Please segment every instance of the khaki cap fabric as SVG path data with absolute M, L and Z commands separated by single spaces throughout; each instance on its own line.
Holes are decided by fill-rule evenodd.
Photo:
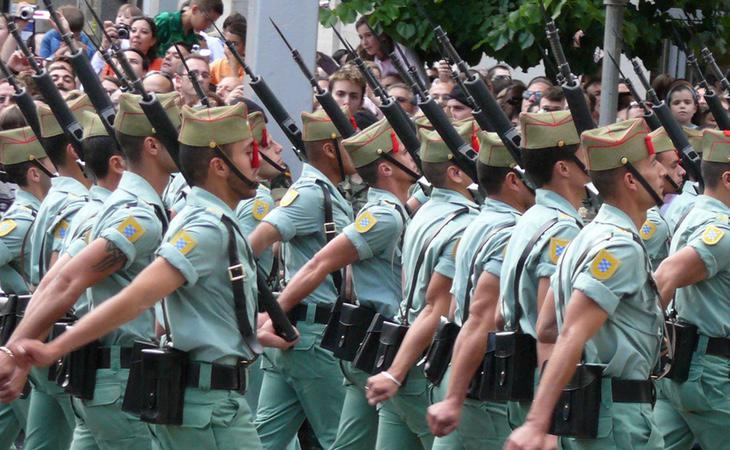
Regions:
M 660 127 L 648 134 L 647 145 L 652 145 L 654 153 L 661 153 L 669 151 L 676 151 L 676 148 L 663 127 Z
M 511 168 L 517 166 L 516 162 L 502 141 L 497 133 L 481 131 L 478 134 L 480 144 L 479 161 L 485 165 L 492 167 Z
M 568 111 L 555 111 L 557 112 L 535 113 L 521 113 L 519 118 L 521 131 L 521 148 L 528 150 L 561 147 L 580 144 L 580 142 L 571 113 Z
M 703 137 L 703 130 L 685 127 L 682 127 L 684 132 L 688 139 L 690 144 L 698 153 L 702 153 Z
M 240 103 L 236 105 L 201 109 L 195 109 L 184 105 L 182 111 L 182 120 L 179 137 L 179 142 L 187 146 L 213 148 L 236 142 L 243 141 L 252 137 L 251 130 L 247 119 L 246 108 L 244 104 Z
M 364 130 L 347 139 L 343 140 L 342 143 L 345 149 L 349 154 L 356 168 L 364 166 L 378 159 L 382 154 L 406 150 L 389 124 L 386 119 L 381 119 Z
M 418 130 L 421 144 L 420 151 L 422 161 L 432 163 L 439 163 L 453 160 L 454 155 L 438 133 L 437 131 L 432 131 L 422 128 Z M 467 144 L 472 144 L 472 136 L 476 134 L 471 121 L 464 121 L 459 124 L 455 124 L 455 128 L 458 133 Z
M 301 116 L 302 124 L 302 138 L 304 142 L 311 142 L 318 141 L 341 138 L 342 136 L 336 128 L 331 120 L 324 110 L 320 108 L 316 111 L 312 113 L 306 112 L 302 112 Z M 350 118 L 351 114 L 346 106 L 341 109 L 346 116 Z
M 80 122 L 83 129 L 83 135 L 82 139 L 85 139 L 93 137 L 108 137 L 109 135 L 106 130 L 100 117 L 96 113 L 84 111 L 81 116 Z
M 51 138 L 63 134 L 63 129 L 56 119 L 51 109 L 45 104 L 39 104 L 37 108 L 42 138 Z M 85 94 L 75 99 L 67 102 L 68 107 L 75 117 L 77 121 L 81 122 L 81 115 L 83 111 L 93 112 L 95 111 L 87 95 Z
M 730 131 L 724 130 L 705 129 L 703 134 L 702 147 L 702 161 L 724 163 L 730 163 Z
M 23 163 L 35 159 L 40 159 L 47 156 L 40 142 L 29 126 L 25 127 L 0 131 L 0 160 L 3 165 L 11 165 Z
M 253 137 L 261 146 L 266 147 L 268 146 L 268 132 L 266 126 L 265 118 L 262 112 L 256 111 L 248 115 L 248 121 L 251 132 Z
M 637 118 L 582 132 L 581 143 L 587 152 L 589 169 L 593 171 L 604 171 L 614 169 L 643 159 L 653 154 L 651 146 L 647 144 L 649 140 L 649 130 L 643 118 Z
M 114 123 L 114 129 L 123 134 L 131 136 L 143 137 L 155 135 L 155 131 L 146 116 L 140 105 L 142 97 L 138 95 L 128 93 L 124 93 L 120 95 L 118 108 Z M 180 119 L 179 96 L 175 91 L 171 93 L 155 94 L 158 100 L 176 128 L 180 128 Z
M 414 123 L 415 123 L 417 128 L 424 128 L 428 130 L 434 130 L 433 126 L 425 115 L 420 115 L 414 119 Z

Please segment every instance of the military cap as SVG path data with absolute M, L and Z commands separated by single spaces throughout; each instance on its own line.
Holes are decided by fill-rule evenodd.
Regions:
M 194 147 L 200 147 L 213 148 L 236 142 L 243 141 L 252 137 L 247 118 L 245 105 L 240 103 L 233 106 L 227 106 L 199 109 L 195 109 L 185 105 L 182 110 L 182 121 L 179 136 L 179 143 Z
M 248 115 L 248 119 L 249 127 L 251 131 L 253 138 L 263 147 L 267 147 L 269 139 L 264 114 L 260 111 L 256 111 Z
M 47 156 L 40 142 L 29 126 L 2 131 L 0 131 L 0 158 L 3 165 L 11 165 L 23 163 L 35 159 L 40 159 Z
M 663 127 L 660 127 L 650 133 L 649 134 L 646 143 L 652 147 L 654 153 L 661 153 L 669 151 L 676 151 L 676 148 Z
M 554 148 L 560 148 L 565 146 L 576 145 L 580 143 L 580 139 L 577 133 L 571 113 L 568 111 L 554 111 L 556 112 L 534 113 L 521 113 L 519 117 L 521 130 L 521 148 L 528 150 Z
M 497 133 L 481 131 L 477 133 L 480 144 L 479 161 L 485 165 L 492 167 L 511 168 L 517 166 L 516 162 L 502 141 Z
M 649 129 L 642 118 L 636 118 L 583 132 L 581 136 L 581 142 L 588 155 L 588 168 L 593 171 L 604 171 L 614 169 L 644 159 L 654 153 L 649 142 Z
M 698 153 L 702 153 L 703 134 L 703 130 L 696 128 L 682 127 L 684 132 L 687 137 L 690 144 Z
M 356 168 L 364 166 L 376 160 L 384 153 L 397 152 L 404 148 L 402 144 L 386 119 L 382 119 L 371 126 L 349 138 L 342 141 L 343 146 L 350 156 Z
M 702 161 L 724 163 L 730 163 L 730 131 L 726 130 L 705 129 L 703 133 L 702 147 Z
M 41 134 L 42 138 L 51 138 L 63 134 L 63 130 L 49 106 L 45 104 L 40 104 L 37 109 L 40 124 Z M 81 122 L 81 115 L 83 111 L 93 112 L 94 109 L 87 95 L 85 94 L 67 102 L 68 107 L 75 117 L 77 121 Z
M 428 130 L 432 130 L 434 129 L 428 118 L 424 115 L 419 115 L 421 116 L 417 116 L 414 120 L 414 124 L 415 123 L 417 128 L 424 128 Z
M 324 110 L 321 108 L 312 113 L 306 112 L 302 112 L 301 116 L 303 129 L 302 130 L 302 138 L 304 142 L 310 142 L 341 138 L 342 136 L 336 128 L 331 120 Z M 347 107 L 341 108 L 346 117 L 351 118 L 351 115 Z
M 432 131 L 421 128 L 419 131 L 419 136 L 421 144 L 420 151 L 422 161 L 432 163 L 439 163 L 449 161 L 453 159 L 453 154 L 447 145 L 437 131 Z M 455 125 L 455 128 L 458 133 L 468 144 L 472 144 L 472 136 L 476 134 L 471 121 L 463 121 Z
M 128 93 L 124 93 L 120 95 L 118 108 L 114 123 L 114 129 L 119 132 L 126 135 L 141 137 L 152 136 L 155 132 L 140 105 L 142 98 L 141 96 Z M 180 128 L 180 111 L 178 101 L 179 98 L 177 93 L 173 92 L 171 93 L 155 94 L 158 100 L 176 128 Z
M 87 111 L 84 111 L 81 116 L 80 123 L 83 128 L 83 135 L 82 139 L 85 139 L 93 137 L 108 137 L 109 135 L 101 120 L 100 116 L 95 113 Z

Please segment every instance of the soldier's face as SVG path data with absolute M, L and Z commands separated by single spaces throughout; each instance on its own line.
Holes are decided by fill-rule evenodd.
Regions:
M 685 169 L 680 165 L 681 159 L 676 151 L 666 151 L 668 152 L 663 152 L 656 155 L 656 159 L 664 168 L 669 178 L 677 185 L 681 187 L 686 173 Z M 677 192 L 673 185 L 665 179 L 663 186 L 664 193 L 672 193 Z
M 238 170 L 249 180 L 256 180 L 258 175 L 258 169 L 253 167 L 252 160 L 254 156 L 253 139 L 250 138 L 244 141 L 239 141 L 228 145 L 226 151 L 231 160 Z M 240 199 L 251 198 L 256 195 L 256 188 L 251 188 L 232 171 L 229 171 L 228 180 L 228 185 Z
M 667 172 L 663 164 L 661 164 L 653 154 L 649 157 L 635 163 L 636 168 L 654 190 L 661 198 L 664 194 L 664 185 Z M 640 186 L 640 198 L 645 199 L 646 203 L 646 209 L 654 205 L 654 201 L 650 194 Z
M 464 119 L 468 118 L 472 116 L 472 108 L 465 105 L 459 101 L 452 98 L 447 101 L 447 107 L 449 114 L 455 121 Z
M 268 146 L 264 148 L 259 147 L 259 151 L 279 166 L 286 167 L 286 166 L 281 156 L 282 150 L 282 146 L 268 135 Z M 279 175 L 281 173 L 262 158 L 261 161 L 261 165 L 259 171 L 259 177 L 266 180 L 271 179 Z

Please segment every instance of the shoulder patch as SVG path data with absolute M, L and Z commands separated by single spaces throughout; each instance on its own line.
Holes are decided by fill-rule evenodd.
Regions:
M 133 243 L 135 242 L 144 235 L 145 231 L 144 229 L 134 217 L 129 216 L 116 228 L 129 242 Z
M 378 220 L 368 211 L 364 211 L 358 215 L 355 221 L 355 226 L 356 230 L 360 233 L 365 233 L 374 227 Z
M 54 235 L 55 238 L 59 239 L 63 239 L 66 237 L 68 230 L 69 226 L 69 222 L 66 219 L 62 220 L 58 223 L 53 231 Z
M 280 204 L 281 206 L 286 207 L 292 204 L 296 199 L 299 195 L 299 193 L 296 189 L 290 188 L 282 198 Z
M 719 228 L 713 225 L 708 225 L 703 233 L 701 238 L 703 243 L 707 245 L 714 245 L 718 243 L 724 236 L 725 232 Z
M 270 206 L 267 202 L 261 199 L 256 199 L 252 206 L 252 215 L 256 220 L 260 221 L 269 213 Z
M 717 214 L 716 218 L 717 218 L 718 221 L 725 223 L 730 223 L 730 218 L 725 214 Z
M 566 239 L 562 239 L 554 237 L 550 239 L 549 248 L 550 259 L 553 264 L 556 264 L 558 260 L 563 253 L 570 242 L 570 240 Z
M 646 220 L 639 231 L 640 236 L 644 240 L 649 240 L 655 233 L 657 228 L 655 224 L 648 220 Z
M 185 230 L 179 230 L 168 242 L 171 244 L 181 253 L 185 255 L 191 251 L 197 244 L 197 241 L 190 236 Z
M 614 275 L 621 262 L 608 251 L 603 249 L 594 257 L 590 270 L 593 277 L 599 280 L 608 280 Z
M 11 232 L 17 227 L 17 223 L 13 220 L 11 219 L 7 219 L 0 222 L 0 237 L 3 237 L 7 235 Z

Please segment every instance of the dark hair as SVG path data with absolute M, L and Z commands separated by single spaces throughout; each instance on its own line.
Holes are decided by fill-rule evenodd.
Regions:
M 437 163 L 422 161 L 422 172 L 426 179 L 431 183 L 433 187 L 440 188 L 445 188 L 448 181 L 447 169 L 454 164 L 449 161 Z
M 185 57 L 184 60 L 186 63 L 191 60 L 197 60 L 205 62 L 209 66 L 210 64 L 209 59 L 203 56 L 198 53 L 191 53 Z M 177 69 L 177 74 L 181 76 L 186 75 L 187 73 L 184 66 L 181 62 Z
M 4 168 L 6 174 L 6 178 L 8 182 L 14 183 L 22 187 L 26 187 L 28 185 L 27 174 L 28 170 L 33 167 L 33 163 L 30 161 L 20 163 L 11 165 L 5 165 Z
M 247 18 L 238 12 L 234 12 L 227 16 L 223 23 L 222 28 L 225 32 L 228 27 L 234 23 L 239 22 L 246 26 L 247 24 Z
M 58 10 L 64 17 L 68 23 L 69 30 L 73 33 L 76 33 L 82 31 L 84 24 L 84 16 L 81 10 L 74 6 L 69 5 L 65 5 L 58 8 Z
M 244 46 L 246 42 L 247 26 L 246 21 L 234 21 L 227 27 L 223 31 L 234 35 L 238 37 L 242 40 Z
M 553 86 L 554 84 L 551 80 L 544 76 L 536 76 L 527 83 L 527 88 L 528 88 L 532 85 L 539 82 L 546 84 L 549 86 Z
M 104 178 L 109 174 L 109 161 L 112 156 L 119 155 L 123 155 L 117 148 L 113 139 L 108 136 L 95 136 L 87 138 L 82 141 L 82 145 L 86 166 L 97 179 Z
M 189 3 L 190 6 L 196 5 L 202 10 L 206 12 L 214 12 L 222 16 L 224 7 L 221 0 L 191 0 Z
M 723 173 L 730 171 L 730 163 L 722 163 L 703 160 L 701 163 L 701 174 L 706 187 L 713 189 L 717 187 L 720 183 Z
M 370 30 L 376 35 L 380 44 L 382 50 L 386 58 L 389 58 L 389 54 L 394 51 L 395 47 L 393 39 L 385 33 L 376 34 L 374 29 L 369 24 L 370 15 L 363 15 L 356 21 L 355 28 L 356 29 L 363 25 L 367 25 Z M 362 46 L 358 46 L 357 52 L 363 59 L 370 60 L 375 59 L 367 53 Z
M 206 181 L 208 172 L 208 167 L 212 159 L 217 156 L 213 149 L 206 147 L 188 146 L 190 145 L 180 144 L 179 153 L 180 169 L 186 179 L 194 186 L 198 186 L 202 184 Z M 225 154 L 230 157 L 230 144 L 219 146 Z
M 385 159 L 379 156 L 377 159 L 363 166 L 356 168 L 357 172 L 366 184 L 373 186 L 377 183 L 378 177 L 378 168 L 381 163 L 385 161 Z
M 547 100 L 557 102 L 563 102 L 565 99 L 565 94 L 560 86 L 551 86 L 544 92 L 543 97 Z
M 486 191 L 487 195 L 495 195 L 500 193 L 507 174 L 513 170 L 509 168 L 489 166 L 477 160 L 477 174 L 479 185 Z
M 674 78 L 668 74 L 662 73 L 655 77 L 651 84 L 652 87 L 661 101 L 665 99 L 671 85 L 674 81 Z
M 65 134 L 62 133 L 53 137 L 41 138 L 41 143 L 52 163 L 57 167 L 64 166 L 67 162 L 66 147 L 70 143 Z
M 623 177 L 627 170 L 624 166 L 604 171 L 589 171 L 589 174 L 596 188 L 604 199 L 609 198 L 615 198 L 618 193 L 618 186 L 621 184 L 617 181 Z
M 130 47 L 123 50 L 121 51 L 126 52 L 133 52 L 140 56 L 142 60 L 142 67 L 144 72 L 148 71 L 150 64 L 150 59 L 139 50 Z
M 147 136 L 134 136 L 122 133 L 115 129 L 115 135 L 128 161 L 133 164 L 141 162 L 144 142 Z
M 101 81 L 108 81 L 118 86 L 119 87 L 121 86 L 121 82 L 120 81 L 117 77 L 113 76 L 104 76 Z
M 8 130 L 20 128 L 27 126 L 27 122 L 20 109 L 16 106 L 12 107 L 8 107 L 4 109 L 0 113 L 0 130 Z
M 555 147 L 533 150 L 521 150 L 524 168 L 537 185 L 537 187 L 541 187 L 552 180 L 554 166 L 557 162 L 562 161 L 571 160 L 577 150 L 577 144 L 563 147 Z
M 131 19 L 130 24 L 130 28 L 136 21 L 145 21 L 149 25 L 152 36 L 155 40 L 155 42 L 150 48 L 145 56 L 149 59 L 148 60 L 156 58 L 158 53 L 157 27 L 155 22 L 152 18 L 145 16 L 136 16 Z M 148 63 L 149 66 L 149 60 Z

